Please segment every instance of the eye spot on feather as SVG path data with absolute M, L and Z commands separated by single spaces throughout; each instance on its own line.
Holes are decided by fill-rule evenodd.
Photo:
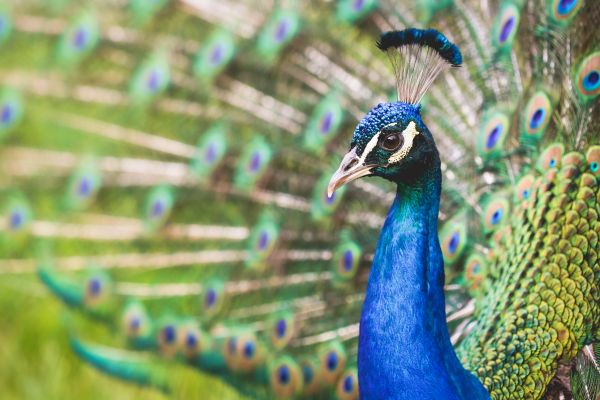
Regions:
M 136 303 L 132 303 L 127 306 L 124 311 L 122 320 L 124 329 L 126 334 L 129 338 L 137 338 L 141 336 L 145 333 L 147 333 L 148 323 L 148 319 L 144 309 L 140 304 Z
M 89 36 L 87 30 L 83 27 L 78 27 L 74 32 L 72 38 L 72 43 L 75 48 L 79 50 L 81 50 L 85 49 L 88 39 Z
M 321 121 L 320 128 L 320 132 L 324 135 L 330 134 L 329 133 L 331 129 L 334 116 L 333 112 L 329 111 L 323 116 L 323 117 Z
M 543 120 L 545 115 L 545 111 L 544 110 L 540 108 L 535 111 L 530 122 L 530 127 L 533 129 L 538 128 L 541 123 Z
M 352 10 L 356 12 L 361 11 L 365 4 L 365 0 L 354 0 L 352 4 Z
M 130 81 L 130 93 L 132 101 L 139 104 L 144 104 L 169 86 L 171 76 L 169 63 L 167 54 L 162 52 L 155 52 L 146 59 L 135 71 Z
M 139 317 L 132 317 L 129 324 L 129 328 L 130 332 L 135 333 L 137 333 L 139 330 L 141 326 L 141 321 Z
M 333 371 L 337 368 L 338 364 L 338 357 L 336 352 L 333 351 L 328 353 L 326 361 L 327 368 L 331 371 Z
M 496 144 L 501 136 L 502 130 L 502 124 L 501 126 L 500 124 L 495 126 L 489 134 L 488 137 L 486 144 L 486 148 L 488 149 L 492 149 Z
M 276 43 L 279 43 L 283 42 L 286 38 L 290 30 L 290 22 L 286 19 L 285 18 L 278 22 L 278 23 L 275 29 L 274 35 L 274 39 Z
M 501 221 L 503 212 L 502 213 L 502 209 L 497 209 L 492 215 L 491 223 L 495 225 L 499 223 Z
M 341 375 L 346 364 L 347 358 L 345 350 L 342 344 L 337 341 L 331 341 L 319 351 L 320 376 L 328 383 L 332 385 L 337 385 L 340 381 Z
M 600 76 L 598 71 L 595 70 L 590 72 L 586 75 L 585 76 L 583 80 L 583 85 L 586 90 L 595 90 L 600 84 Z
M 198 355 L 203 348 L 203 343 L 201 331 L 198 328 L 193 322 L 189 322 L 178 328 L 178 339 L 179 346 L 185 356 L 189 359 L 191 359 Z
M 227 148 L 227 142 L 226 138 L 228 131 L 228 124 L 218 122 L 209 127 L 196 146 L 196 150 L 189 164 L 190 172 L 200 181 L 206 181 L 211 175 L 220 161 L 224 158 Z
M 496 110 L 490 110 L 484 113 L 476 139 L 476 149 L 479 155 L 485 158 L 488 158 L 501 152 L 504 146 L 505 141 L 510 128 L 510 124 L 508 116 L 503 112 Z
M 88 283 L 88 294 L 93 297 L 96 297 L 100 295 L 102 291 L 102 283 L 100 279 L 96 278 L 91 278 Z
M 346 376 L 344 379 L 343 384 L 343 388 L 345 392 L 349 393 L 353 391 L 354 383 L 352 376 Z
M 86 197 L 90 195 L 92 191 L 92 185 L 93 187 L 91 180 L 86 177 L 83 177 L 80 181 L 78 186 L 77 187 L 77 191 L 78 195 L 82 197 Z
M 535 145 L 537 141 L 541 138 L 550 122 L 553 110 L 553 106 L 548 95 L 543 91 L 539 90 L 533 94 L 527 103 L 521 116 L 522 124 L 521 122 L 522 139 L 530 142 L 535 141 L 531 144 Z
M 539 158 L 536 164 L 536 168 L 541 172 L 545 172 L 550 169 L 554 168 L 559 167 L 559 163 L 562 158 L 564 151 L 564 146 L 560 143 L 553 143 L 548 146 L 542 153 Z
M 162 333 L 162 337 L 165 343 L 168 344 L 172 344 L 176 339 L 176 330 L 174 326 L 172 325 L 167 325 L 163 328 Z
M 319 178 L 317 182 L 314 186 L 311 198 L 311 217 L 317 221 L 322 221 L 331 217 L 335 212 L 341 203 L 347 188 L 345 185 L 341 187 L 329 196 L 328 195 L 328 184 L 333 171 L 325 170 Z
M 558 11 L 561 15 L 567 14 L 572 11 L 573 8 L 577 5 L 578 1 L 576 0 L 559 0 L 558 5 Z
M 204 159 L 207 164 L 212 164 L 215 160 L 217 155 L 217 151 L 216 147 L 214 143 L 210 143 L 207 147 L 204 155 Z
M 268 246 L 269 242 L 269 236 L 268 232 L 264 231 L 261 231 L 258 238 L 257 245 L 256 245 L 258 250 L 261 251 L 265 250 Z
M 17 230 L 22 227 L 23 224 L 25 219 L 24 216 L 23 212 L 20 210 L 14 210 L 10 212 L 9 221 L 9 226 L 11 230 Z
M 451 236 L 450 240 L 448 243 L 448 252 L 452 255 L 455 253 L 459 245 L 460 241 L 460 233 L 458 232 L 453 232 Z
M 524 201 L 529 200 L 532 196 L 533 187 L 534 179 L 532 175 L 527 175 L 522 178 L 517 185 L 516 195 L 517 201 Z
M 600 51 L 597 51 L 584 58 L 577 69 L 576 78 L 574 81 L 578 94 L 582 97 L 584 101 L 590 101 L 600 94 Z
M 251 359 L 254 357 L 256 349 L 256 347 L 254 343 L 250 341 L 249 341 L 245 343 L 243 352 L 246 359 Z
M 214 306 L 216 302 L 217 298 L 217 294 L 215 290 L 211 288 L 207 292 L 205 296 L 205 306 L 206 308 L 210 308 Z
M 563 24 L 569 21 L 578 11 L 582 5 L 583 1 L 577 0 L 552 0 L 550 11 L 550 15 L 555 21 Z
M 153 202 L 151 209 L 151 216 L 154 217 L 160 217 L 164 213 L 165 207 L 164 203 L 160 200 L 157 200 Z
M 252 269 L 261 269 L 266 267 L 266 262 L 276 246 L 278 240 L 279 230 L 278 224 L 270 213 L 266 212 L 263 213 L 258 222 L 253 228 L 248 241 L 248 247 L 250 251 L 245 260 L 245 265 Z
M 254 152 L 251 156 L 248 165 L 248 170 L 253 173 L 257 172 L 260 169 L 261 165 L 261 156 L 260 152 Z
M 465 279 L 469 284 L 470 289 L 478 289 L 482 282 L 484 278 L 485 266 L 485 261 L 483 257 L 479 254 L 473 254 L 467 259 L 464 273 L 465 275 Z
M 445 222 L 441 229 L 439 236 L 443 259 L 446 266 L 453 265 L 461 256 L 468 242 L 467 229 L 466 221 L 464 217 L 464 213 L 459 213 L 449 220 Z
M 23 105 L 21 97 L 18 92 L 10 89 L 0 90 L 0 138 L 4 137 L 4 134 L 16 125 L 21 118 L 23 113 Z
M 94 306 L 100 302 L 104 298 L 107 291 L 106 289 L 107 281 L 100 276 L 94 275 L 88 278 L 85 284 L 85 302 L 86 306 Z
M 586 160 L 589 167 L 589 171 L 596 176 L 600 176 L 600 146 L 596 145 L 590 147 L 586 154 Z
M 185 345 L 188 349 L 193 350 L 197 348 L 199 342 L 197 336 L 192 332 L 188 332 L 186 336 L 185 343 Z
M 149 91 L 154 92 L 158 90 L 160 86 L 160 72 L 154 69 L 151 69 L 148 74 L 146 80 L 146 86 Z
M 507 199 L 501 196 L 498 196 L 488 201 L 485 207 L 483 225 L 484 223 L 484 232 L 490 232 L 496 230 L 497 227 L 503 223 L 506 215 L 508 215 L 509 209 L 509 203 Z
M 336 390 L 337 398 L 341 400 L 359 400 L 359 384 L 358 379 L 357 372 L 356 368 L 351 368 L 343 373 L 339 380 L 337 381 Z
M 287 385 L 290 381 L 290 371 L 288 366 L 286 365 L 281 365 L 278 370 L 278 378 L 280 383 L 284 385 Z
M 362 253 L 362 247 L 355 242 L 349 239 L 343 239 L 336 249 L 333 258 L 332 268 L 335 274 L 334 285 L 343 285 L 355 277 L 357 273 Z
M 155 186 L 149 193 L 146 199 L 146 203 L 144 207 L 144 214 L 146 218 L 146 225 L 148 229 L 153 230 L 157 229 L 166 221 L 172 206 L 174 197 L 169 186 Z
M 223 47 L 220 43 L 216 43 L 210 52 L 209 61 L 209 62 L 212 66 L 217 65 L 223 61 L 224 55 L 224 49 Z
M 0 121 L 2 125 L 6 126 L 10 125 L 13 119 L 15 113 L 14 112 L 14 108 L 13 110 L 12 104 L 8 103 L 3 105 L 0 114 Z
M 502 49 L 503 50 L 511 47 L 513 41 L 517 30 L 520 18 L 520 11 L 514 4 L 506 3 L 502 8 L 494 24 L 493 32 L 493 40 L 498 49 Z
M 271 387 L 274 393 L 274 398 L 296 398 L 302 388 L 302 371 L 293 359 L 288 356 L 284 356 L 273 362 L 273 363 L 269 373 L 269 379 Z
M 501 43 L 505 42 L 511 34 L 515 24 L 515 18 L 511 16 L 503 23 L 500 34 L 499 39 Z
M 344 253 L 342 261 L 343 263 L 343 268 L 345 271 L 349 271 L 352 269 L 354 262 L 353 254 L 351 250 L 346 250 Z
M 279 319 L 276 324 L 275 328 L 275 332 L 278 338 L 281 338 L 285 336 L 287 328 L 287 324 L 285 320 L 286 319 Z

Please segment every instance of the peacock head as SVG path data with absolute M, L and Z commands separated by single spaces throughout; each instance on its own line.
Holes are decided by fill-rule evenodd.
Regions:
M 431 169 L 439 159 L 434 139 L 422 120 L 420 112 L 420 101 L 439 73 L 450 66 L 458 66 L 463 62 L 460 50 L 441 33 L 433 29 L 423 30 L 411 28 L 406 30 L 389 32 L 383 34 L 378 44 L 379 48 L 388 53 L 394 67 L 399 102 L 379 104 L 364 117 L 355 129 L 349 152 L 344 156 L 338 169 L 330 179 L 327 195 L 331 196 L 335 190 L 346 183 L 365 176 L 379 176 L 397 183 L 410 183 L 417 180 Z

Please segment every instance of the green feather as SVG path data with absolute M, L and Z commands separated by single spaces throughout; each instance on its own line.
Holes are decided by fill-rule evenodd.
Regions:
M 198 52 L 194 61 L 193 68 L 194 75 L 203 83 L 209 82 L 223 70 L 233 58 L 236 52 L 235 39 L 231 33 L 222 29 L 221 31 L 216 31 L 208 38 L 206 42 Z
M 286 45 L 299 33 L 301 25 L 299 16 L 296 11 L 287 9 L 280 9 L 272 15 L 262 29 L 257 39 L 257 45 L 256 50 L 259 56 L 267 63 L 273 62 L 274 60 Z
M 84 360 L 98 369 L 110 375 L 142 385 L 152 386 L 166 392 L 170 391 L 163 373 L 158 367 L 152 365 L 152 361 L 144 358 L 139 355 L 130 353 L 124 351 L 96 345 L 85 343 L 76 338 L 72 337 L 70 341 L 70 345 L 75 353 Z
M 338 0 L 337 5 L 336 16 L 340 21 L 344 21 L 352 23 L 358 21 L 359 21 L 369 15 L 377 6 L 377 0 Z

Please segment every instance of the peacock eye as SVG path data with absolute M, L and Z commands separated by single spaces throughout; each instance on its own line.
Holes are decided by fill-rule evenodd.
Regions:
M 388 151 L 394 151 L 401 147 L 403 143 L 403 136 L 399 133 L 395 132 L 397 133 L 392 133 L 385 136 L 383 138 L 380 143 L 380 147 Z

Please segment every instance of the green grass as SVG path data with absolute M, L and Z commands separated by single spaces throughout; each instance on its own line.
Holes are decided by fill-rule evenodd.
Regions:
M 164 400 L 168 398 L 204 399 L 208 400 L 215 399 L 224 400 L 240 398 L 239 394 L 215 378 L 204 375 L 190 368 L 179 366 L 173 369 L 174 373 L 170 380 L 174 386 L 172 395 L 168 397 L 158 391 L 123 382 L 105 375 L 78 359 L 69 348 L 67 334 L 64 321 L 67 314 L 63 305 L 49 294 L 34 276 L 0 276 L 0 386 L 2 390 L 2 398 L 6 400 L 15 399 L 42 400 L 82 398 L 87 400 L 126 399 Z M 96 327 L 93 337 L 97 339 L 100 335 L 111 336 L 107 329 Z

